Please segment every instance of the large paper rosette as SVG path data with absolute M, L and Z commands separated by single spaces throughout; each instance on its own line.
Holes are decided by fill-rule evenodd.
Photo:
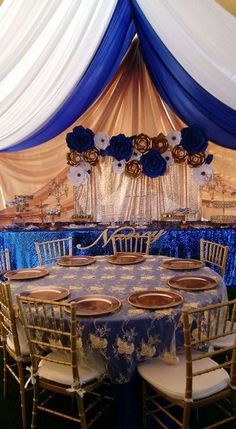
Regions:
M 141 163 L 143 168 L 142 169 L 144 174 L 149 177 L 153 178 L 161 176 L 165 174 L 166 172 L 166 162 L 164 159 L 157 150 L 153 149 L 150 149 L 150 151 L 142 156 L 140 160 Z
M 127 137 L 123 134 L 119 134 L 119 135 L 112 137 L 110 141 L 110 145 L 108 147 L 105 152 L 106 155 L 112 156 L 115 158 L 119 161 L 124 160 L 128 161 L 131 158 L 132 154 L 132 137 Z
M 191 126 L 182 129 L 181 132 L 182 139 L 181 142 L 182 147 L 189 153 L 191 154 L 197 152 L 203 152 L 207 149 L 208 143 L 207 137 L 205 133 L 199 126 L 195 125 L 191 125 Z
M 94 139 L 94 144 L 97 149 L 105 150 L 109 145 L 110 144 L 110 140 L 108 135 L 105 133 L 99 132 L 95 134 Z
M 181 132 L 179 131 L 172 131 L 168 133 L 166 137 L 169 145 L 173 147 L 179 144 L 180 144 L 181 140 Z
M 199 186 L 203 185 L 207 182 L 211 181 L 213 177 L 213 170 L 211 166 L 206 164 L 194 169 L 192 176 L 195 181 L 196 181 Z
M 94 137 L 93 139 L 94 134 L 91 129 L 86 128 L 86 129 L 82 126 L 78 126 L 74 128 L 72 133 L 68 133 L 66 137 L 67 144 L 69 148 L 76 151 L 80 153 L 87 151 L 93 148 L 94 146 Z
M 86 184 L 87 181 L 89 177 L 89 174 L 84 165 L 80 165 L 76 167 L 71 167 L 67 176 L 69 179 L 73 184 L 73 185 L 78 187 L 78 186 Z M 85 162 L 84 164 L 86 164 Z
M 142 153 L 146 153 L 151 147 L 151 140 L 147 135 L 143 134 L 139 134 L 134 138 L 134 142 L 133 143 L 134 147 L 138 152 Z
M 125 170 L 125 164 L 126 164 L 125 160 L 119 160 L 121 161 L 115 160 L 114 160 L 112 164 L 112 168 L 114 173 L 119 173 L 119 174 L 124 172 Z
M 152 140 L 152 147 L 160 152 L 161 154 L 167 151 L 168 149 L 168 142 L 166 138 L 163 133 L 160 133 L 157 137 L 153 137 Z

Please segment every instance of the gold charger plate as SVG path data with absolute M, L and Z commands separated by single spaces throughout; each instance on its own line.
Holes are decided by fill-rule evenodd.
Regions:
M 168 282 L 169 286 L 176 289 L 188 291 L 199 291 L 211 289 L 215 288 L 217 284 L 217 280 L 214 279 L 210 277 L 204 276 L 190 276 L 182 275 L 184 276 L 180 276 L 172 277 Z
M 128 301 L 131 305 L 139 308 L 148 309 L 161 309 L 173 307 L 179 305 L 183 302 L 183 297 L 179 294 L 175 292 L 167 291 L 156 290 L 152 291 L 137 292 L 133 294 L 128 297 Z
M 189 270 L 202 268 L 204 266 L 203 262 L 198 260 L 192 259 L 179 259 L 176 258 L 172 259 L 166 260 L 162 262 L 162 266 L 165 268 L 173 270 Z
M 89 265 L 94 263 L 96 260 L 94 257 L 90 256 L 65 256 L 65 257 L 58 261 L 58 265 L 64 266 L 67 267 L 76 267 Z
M 39 299 L 46 300 L 58 301 L 68 297 L 70 291 L 64 288 L 57 287 L 59 288 L 50 288 L 44 287 L 46 288 L 36 288 L 32 290 L 27 291 L 23 291 L 23 292 L 19 294 L 22 296 Z
M 121 304 L 120 300 L 112 296 L 104 295 L 87 295 L 85 296 L 77 297 L 70 302 L 76 302 L 76 314 L 79 316 L 95 316 L 99 315 L 108 314 L 116 311 L 120 308 Z
M 28 269 L 18 269 L 20 270 L 7 271 L 4 276 L 11 280 L 22 280 L 35 279 L 43 277 L 49 274 L 49 271 L 45 268 L 32 268 Z
M 116 255 L 112 255 L 107 257 L 107 261 L 112 264 L 123 265 L 127 265 L 140 263 L 144 261 L 145 261 L 145 257 L 143 255 L 135 253 L 128 253 L 123 252 L 125 253 L 120 253 Z

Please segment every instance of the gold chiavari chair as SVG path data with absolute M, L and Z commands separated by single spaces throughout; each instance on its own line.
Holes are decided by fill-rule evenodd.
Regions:
M 223 278 L 225 270 L 225 269 L 228 251 L 228 246 L 209 241 L 202 239 L 200 241 L 200 260 L 204 262 L 208 263 L 217 267 L 220 269 L 220 273 Z
M 29 342 L 31 355 L 31 381 L 36 384 L 33 385 L 34 391 L 31 429 L 36 428 L 36 417 L 37 411 L 43 411 L 66 419 L 72 421 L 80 423 L 81 429 L 86 429 L 100 417 L 107 407 L 111 398 L 100 391 L 103 386 L 104 368 L 103 363 L 99 365 L 99 359 L 96 359 L 96 364 L 93 366 L 88 360 L 80 364 L 77 346 L 78 339 L 77 335 L 76 316 L 76 303 L 56 302 L 45 300 L 32 299 L 21 296 L 17 296 L 17 300 L 21 316 Z M 76 398 L 77 409 L 74 415 L 70 413 L 66 414 L 60 410 L 56 410 L 50 403 L 50 401 L 55 394 Z M 48 397 L 41 398 L 40 393 L 42 390 L 46 393 L 48 393 Z M 85 399 L 89 400 L 86 406 Z
M 3 280 L 4 280 L 4 274 L 5 272 L 10 270 L 11 269 L 10 264 L 10 259 L 9 250 L 7 249 L 2 250 L 4 251 L 0 251 L 0 281 Z M 0 348 L 2 348 L 2 342 L 1 331 L 0 334 Z
M 10 264 L 10 260 L 9 251 L 10 250 L 6 249 L 2 251 L 0 251 L 0 277 L 7 271 L 9 271 L 11 269 Z
M 12 301 L 12 299 L 9 282 L 0 282 L 0 320 L 2 336 L 3 350 L 3 396 L 6 397 L 7 391 L 7 377 L 8 373 L 11 374 L 18 383 L 20 388 L 21 406 L 23 428 L 26 429 L 27 425 L 26 400 L 26 390 L 25 386 L 26 378 L 26 373 L 25 366 L 30 363 L 29 349 L 27 339 L 23 327 L 18 319 L 16 319 Z
M 151 237 L 151 234 L 149 233 L 140 234 L 136 233 L 132 233 L 128 234 L 115 234 L 112 236 L 112 240 L 113 254 L 115 255 L 118 253 L 128 253 L 126 252 L 132 253 L 149 254 Z
M 41 266 L 55 262 L 60 259 L 64 256 L 72 256 L 72 237 L 61 239 L 47 241 L 43 242 L 35 242 L 35 246 L 40 266 Z
M 235 300 L 196 309 L 186 310 L 182 312 L 184 335 L 184 345 L 185 353 L 179 356 L 179 365 L 170 365 L 160 360 L 155 360 L 142 363 L 137 367 L 143 382 L 143 428 L 146 428 L 146 417 L 150 416 L 163 427 L 168 428 L 162 421 L 163 414 L 174 422 L 182 429 L 190 429 L 190 417 L 192 408 L 197 409 L 210 404 L 218 405 L 222 413 L 222 420 L 218 414 L 216 423 L 204 427 L 211 428 L 217 427 L 227 423 L 226 427 L 232 427 L 231 423 L 236 421 L 236 347 L 235 342 L 227 349 L 233 353 L 230 362 L 225 357 L 225 347 L 214 350 L 210 341 L 235 333 L 234 323 L 236 312 L 236 300 Z M 182 418 L 176 416 L 173 412 L 172 406 L 179 406 L 182 410 Z M 227 329 L 227 315 L 231 309 L 230 330 Z M 230 364 L 230 374 L 225 370 Z M 220 322 L 223 311 L 223 327 Z M 166 402 L 162 403 L 164 398 Z

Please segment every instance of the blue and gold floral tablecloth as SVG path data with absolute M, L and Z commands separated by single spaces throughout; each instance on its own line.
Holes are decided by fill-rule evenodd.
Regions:
M 218 302 L 226 298 L 226 288 L 221 277 L 209 268 L 205 267 L 198 270 L 188 271 L 187 275 L 202 275 L 211 277 L 217 280 L 217 288 L 202 292 L 189 292 L 177 291 L 182 295 L 184 300 L 183 304 L 176 307 L 153 311 L 139 309 L 131 306 L 127 300 L 128 296 L 135 292 L 147 290 L 170 290 L 167 283 L 168 279 L 174 276 L 183 274 L 183 272 L 167 270 L 161 266 L 161 261 L 166 258 L 159 256 L 148 256 L 145 261 L 139 264 L 121 266 L 109 264 L 105 257 L 99 256 L 94 264 L 82 267 L 75 267 L 67 268 L 56 265 L 48 266 L 49 275 L 43 278 L 33 280 L 11 282 L 12 290 L 15 295 L 25 290 L 30 290 L 37 287 L 62 286 L 69 289 L 70 293 L 69 300 L 82 295 L 101 294 L 111 295 L 120 299 L 122 304 L 118 312 L 102 316 L 82 317 L 77 317 L 78 345 L 82 354 L 85 350 L 87 356 L 90 351 L 95 351 L 102 355 L 106 363 L 108 373 L 113 383 L 125 383 L 131 380 L 135 372 L 138 362 L 151 358 L 160 357 L 175 362 L 176 346 L 181 346 L 182 336 L 175 333 L 181 332 L 181 311 L 184 306 L 196 307 Z

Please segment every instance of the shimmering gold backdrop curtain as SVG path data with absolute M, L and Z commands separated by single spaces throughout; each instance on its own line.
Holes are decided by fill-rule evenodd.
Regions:
M 100 97 L 86 113 L 77 120 L 75 124 L 63 133 L 52 140 L 40 146 L 21 152 L 0 154 L 0 181 L 4 198 L 8 200 L 16 194 L 34 194 L 34 201 L 47 199 L 49 185 L 51 180 L 57 176 L 63 180 L 67 180 L 66 154 L 67 150 L 65 139 L 66 133 L 78 123 L 90 128 L 95 132 L 102 131 L 112 136 L 121 133 L 128 135 L 143 133 L 154 136 L 162 132 L 166 134 L 173 129 L 181 129 L 184 125 L 175 114 L 164 104 L 151 81 L 140 54 L 138 41 L 135 40 L 115 77 Z M 79 190 L 79 204 L 86 213 L 92 213 L 96 219 L 104 217 L 109 221 L 113 217 L 122 219 L 142 217 L 157 219 L 161 213 L 180 207 L 189 207 L 199 210 L 199 195 L 198 188 L 191 178 L 191 169 L 182 165 L 174 165 L 165 177 L 154 179 L 150 179 L 144 176 L 137 179 L 132 179 L 112 172 L 110 158 L 103 158 L 98 166 L 94 167 L 88 184 Z M 68 217 L 72 214 L 73 200 L 71 183 L 69 197 L 62 201 L 65 210 L 63 217 Z

